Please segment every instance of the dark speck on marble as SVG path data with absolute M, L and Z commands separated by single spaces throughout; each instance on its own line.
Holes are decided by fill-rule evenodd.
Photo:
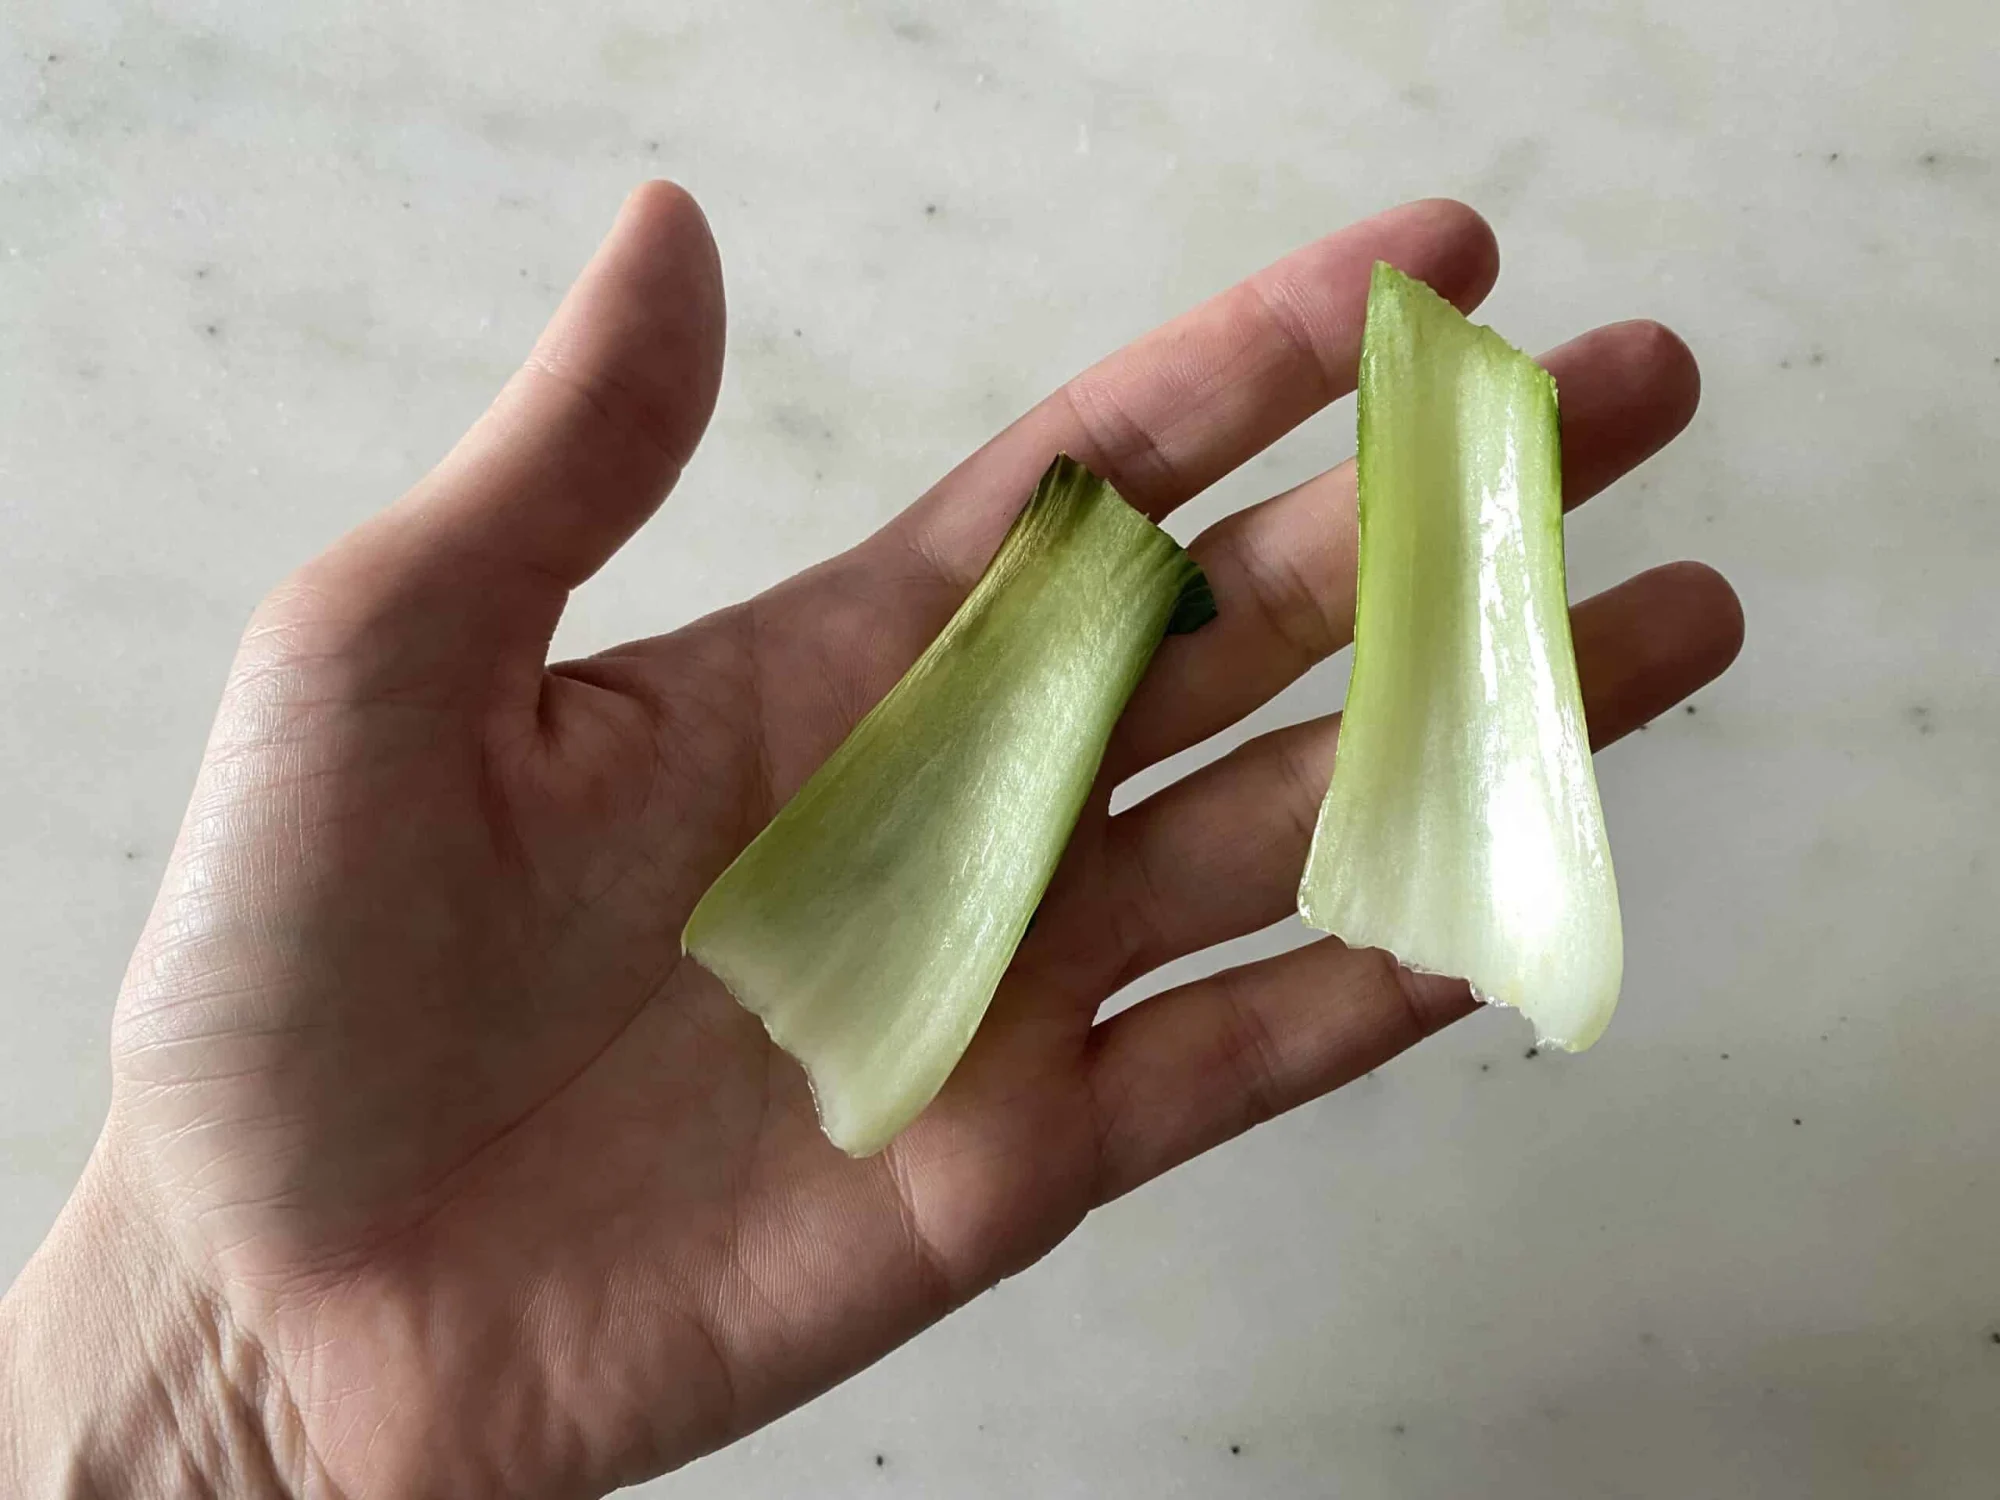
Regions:
M 875 1466 L 879 1468 L 886 1466 L 886 1458 L 884 1454 L 880 1453 L 875 1453 L 873 1461 Z
M 1934 151 L 1928 151 L 1919 156 L 1919 164 L 1927 168 L 1938 166 L 1940 159 L 1939 153 Z
M 1391 1425 L 1390 1430 L 1392 1434 L 1398 1437 L 1404 1436 L 1407 1432 L 1407 1425 L 1402 1422 L 1397 1422 Z
M 1690 703 L 1685 706 L 1685 713 L 1690 716 L 1697 714 L 1698 710 L 1695 704 Z
M 927 202 L 924 207 L 924 213 L 926 217 L 935 217 L 938 212 L 938 204 L 934 202 Z
M 890 30 L 896 37 L 915 45 L 924 45 L 936 39 L 936 31 L 927 23 L 918 19 L 906 19 L 892 23 Z
M 1828 164 L 1833 164 L 1839 162 L 1842 154 L 1838 151 L 1833 151 L 1826 154 L 1826 160 Z
M 773 407 L 769 414 L 770 425 L 781 434 L 801 444 L 816 448 L 828 446 L 834 442 L 833 430 L 813 413 L 797 405 L 785 403 Z
M 1792 1122 L 1796 1127 L 1802 1125 L 1802 1117 L 1793 1117 Z
M 1241 1456 L 1242 1448 L 1240 1443 L 1231 1443 L 1229 1446 L 1229 1451 L 1232 1456 Z
M 219 324 L 212 322 L 204 325 L 204 333 L 211 338 L 216 338 L 220 336 L 220 328 Z
M 1540 1055 L 1538 1047 L 1530 1047 L 1525 1051 L 1524 1056 L 1527 1059 L 1534 1059 Z
M 1917 733 L 1921 736 L 1934 734 L 1935 728 L 1928 705 L 1920 703 L 1912 706 L 1909 711 L 1909 717 Z

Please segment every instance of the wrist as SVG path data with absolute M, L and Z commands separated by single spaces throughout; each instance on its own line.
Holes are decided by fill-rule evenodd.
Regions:
M 274 1456 L 272 1419 L 284 1403 L 252 1341 L 240 1335 L 218 1298 L 188 1275 L 162 1237 L 115 1187 L 102 1161 L 95 1157 L 53 1230 L 0 1303 L 0 1492 L 26 1496 L 125 1497 L 203 1495 L 264 1498 L 297 1494 Z

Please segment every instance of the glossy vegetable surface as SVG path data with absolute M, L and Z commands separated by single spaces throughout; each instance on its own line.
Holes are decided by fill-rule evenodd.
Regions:
M 1559 427 L 1554 380 L 1535 363 L 1421 284 L 1380 264 L 1371 285 L 1359 381 L 1359 578 L 1353 671 L 1330 788 L 1320 813 L 1299 900 L 1303 920 L 1354 945 L 1387 949 L 1412 968 L 1467 979 L 1482 999 L 1523 1009 L 1544 1041 L 1576 1051 L 1600 1036 L 1616 1003 L 1623 968 L 1620 914 L 1573 656 L 1564 574 Z

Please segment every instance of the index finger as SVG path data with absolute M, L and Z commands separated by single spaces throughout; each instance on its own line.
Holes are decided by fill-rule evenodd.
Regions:
M 1391 209 L 1296 251 L 1082 372 L 954 470 L 885 530 L 951 577 L 969 583 L 981 570 L 1040 472 L 1057 452 L 1067 452 L 1107 479 L 1132 504 L 1157 521 L 1353 387 L 1373 262 L 1386 259 L 1468 311 L 1481 301 L 1498 275 L 1498 248 L 1490 228 L 1474 210 L 1452 200 L 1434 198 Z

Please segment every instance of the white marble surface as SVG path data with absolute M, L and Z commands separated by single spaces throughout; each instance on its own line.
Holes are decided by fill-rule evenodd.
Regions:
M 500 383 L 633 181 L 671 173 L 704 199 L 726 258 L 732 309 L 729 376 L 713 433 L 668 511 L 577 602 L 563 646 L 661 630 L 857 538 L 1063 374 L 1296 243 L 1402 197 L 1453 192 L 1495 221 L 1508 264 L 1487 316 L 1530 346 L 1629 313 L 1666 318 L 1704 358 L 1708 398 L 1691 436 L 1573 523 L 1573 586 L 1589 592 L 1656 560 L 1695 554 L 1726 568 L 1746 599 L 1751 645 L 1725 681 L 1600 761 L 1628 916 L 1628 989 L 1616 1029 L 1587 1061 L 1527 1060 L 1518 1019 L 1485 1014 L 1379 1074 L 1103 1212 L 1055 1256 L 830 1397 L 656 1488 L 676 1496 L 1990 1496 L 2000 1461 L 2000 923 L 1994 916 L 2000 823 L 2000 292 L 2000 15 L 1989 2 L 1276 3 L 1260 6 L 729 3 L 530 6 L 12 0 L 0 14 L 0 586 L 9 643 L 0 674 L 0 1278 L 39 1240 L 85 1154 L 106 1097 L 105 1030 L 112 992 L 170 840 L 235 632 L 269 583 L 419 474 Z M 1186 528 L 1338 458 L 1352 436 L 1345 404 L 1190 509 Z M 1289 693 L 1260 723 L 1337 703 L 1337 666 Z

